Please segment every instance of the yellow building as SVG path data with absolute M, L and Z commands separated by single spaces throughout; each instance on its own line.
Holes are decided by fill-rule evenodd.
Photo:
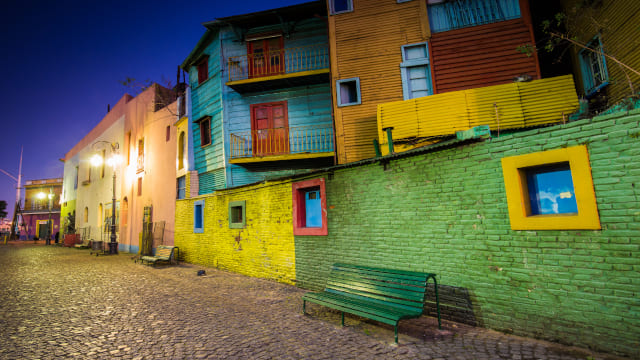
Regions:
M 638 96 L 640 84 L 640 19 L 640 2 L 636 0 L 606 0 L 587 2 L 572 0 L 562 0 L 567 18 L 569 37 L 575 37 L 575 42 L 585 46 L 571 46 L 574 72 L 576 76 L 578 90 L 581 95 L 600 103 L 595 105 L 604 108 L 615 104 L 632 95 Z

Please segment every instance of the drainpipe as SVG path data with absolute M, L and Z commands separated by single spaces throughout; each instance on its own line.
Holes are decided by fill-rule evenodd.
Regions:
M 394 152 L 394 148 L 392 134 L 393 127 L 389 127 L 381 129 L 387 133 L 387 140 L 388 144 L 389 154 L 393 154 Z

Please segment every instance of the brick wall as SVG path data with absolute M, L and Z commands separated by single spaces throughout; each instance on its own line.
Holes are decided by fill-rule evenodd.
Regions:
M 215 267 L 255 277 L 268 278 L 291 284 L 295 282 L 295 264 L 292 222 L 292 191 L 290 182 L 269 182 L 259 185 L 218 191 L 213 194 L 176 201 L 175 243 L 180 249 L 181 257 L 187 262 L 211 267 Z M 229 228 L 228 206 L 230 201 L 245 201 L 246 217 L 246 227 L 241 229 Z M 204 200 L 204 233 L 194 233 L 194 203 L 198 200 Z
M 326 180 L 329 236 L 296 236 L 295 241 L 297 285 L 309 289 L 322 289 L 330 265 L 335 261 L 437 273 L 442 293 L 445 318 L 467 322 L 507 332 L 635 356 L 640 343 L 640 180 L 640 110 L 517 133 L 449 149 L 391 160 L 385 167 L 380 163 L 337 169 L 324 175 Z M 580 145 L 587 144 L 602 230 L 593 231 L 513 231 L 510 227 L 501 163 L 503 157 Z

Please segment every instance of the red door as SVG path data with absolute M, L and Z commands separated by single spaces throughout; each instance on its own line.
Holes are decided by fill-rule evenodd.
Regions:
M 249 65 L 249 77 L 251 78 L 275 75 L 284 73 L 284 59 L 283 40 L 281 36 L 273 38 L 250 41 L 247 43 L 248 49 L 247 49 Z
M 254 156 L 262 156 L 289 153 L 289 135 L 287 115 L 287 103 L 285 101 L 271 103 L 251 105 L 252 127 L 252 144 Z

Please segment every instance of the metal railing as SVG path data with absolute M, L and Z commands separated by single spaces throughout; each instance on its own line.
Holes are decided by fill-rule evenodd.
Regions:
M 332 125 L 315 125 L 311 126 L 301 126 L 285 128 L 278 128 L 230 133 L 230 156 L 232 159 L 237 158 L 241 158 L 303 153 L 309 153 L 330 152 L 334 151 L 333 130 Z
M 301 47 L 280 49 L 276 50 L 231 57 L 228 58 L 228 67 L 229 81 L 232 81 L 263 77 L 329 68 L 329 56 L 327 44 L 318 44 Z

